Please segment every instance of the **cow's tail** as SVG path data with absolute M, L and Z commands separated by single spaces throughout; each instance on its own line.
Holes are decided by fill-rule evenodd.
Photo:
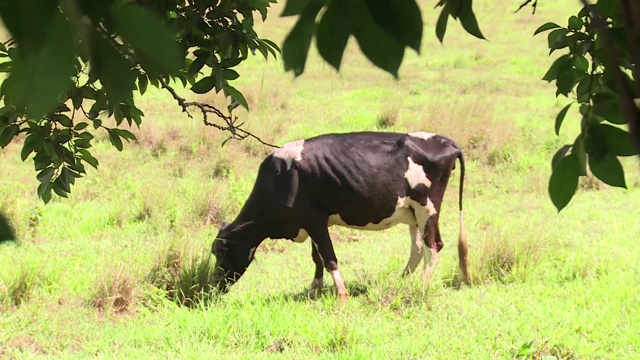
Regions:
M 467 258 L 468 248 L 464 223 L 464 217 L 462 203 L 463 205 L 463 190 L 465 170 L 465 164 L 462 150 L 458 149 L 458 154 L 457 158 L 460 163 L 459 197 L 459 239 L 458 246 L 459 264 L 462 275 L 462 279 L 466 284 L 470 284 L 469 274 L 468 273 Z

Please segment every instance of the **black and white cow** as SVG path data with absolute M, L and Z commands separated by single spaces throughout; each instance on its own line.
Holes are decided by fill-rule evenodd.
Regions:
M 359 229 L 382 230 L 400 223 L 409 225 L 411 237 L 411 251 L 403 275 L 413 272 L 424 256 L 424 274 L 430 274 L 438 253 L 443 246 L 438 224 L 439 214 L 448 180 L 458 158 L 460 162 L 459 202 L 460 216 L 460 230 L 458 248 L 459 264 L 464 282 L 468 281 L 467 262 L 467 245 L 463 222 L 462 199 L 465 168 L 462 150 L 449 138 L 425 132 L 417 132 L 408 134 L 373 132 L 331 134 L 291 142 L 276 150 L 261 163 L 253 190 L 235 220 L 221 228 L 211 248 L 216 257 L 215 285 L 224 292 L 241 277 L 254 258 L 256 249 L 264 239 L 289 239 L 300 243 L 311 237 L 312 257 L 316 267 L 310 290 L 319 291 L 323 286 L 323 266 L 331 274 L 340 300 L 347 300 L 347 291 L 338 269 L 338 262 L 328 230 L 328 226 L 337 225 Z

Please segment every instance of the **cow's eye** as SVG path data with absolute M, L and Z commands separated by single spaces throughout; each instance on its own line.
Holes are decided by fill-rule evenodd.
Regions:
M 226 241 L 222 239 L 216 239 L 214 243 L 214 253 L 217 257 L 218 256 L 226 252 L 227 252 L 228 248 L 225 243 Z

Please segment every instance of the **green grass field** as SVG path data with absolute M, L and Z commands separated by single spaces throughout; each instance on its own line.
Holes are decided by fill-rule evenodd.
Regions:
M 278 144 L 323 133 L 363 130 L 428 131 L 451 136 L 462 146 L 468 159 L 464 201 L 472 286 L 457 289 L 457 170 L 451 180 L 440 222 L 445 244 L 431 283 L 424 288 L 421 276 L 399 277 L 409 254 L 409 234 L 405 226 L 379 233 L 331 228 L 342 275 L 352 296 L 347 304 L 337 302 L 331 285 L 317 301 L 305 296 L 314 271 L 309 243 L 296 244 L 283 240 L 265 240 L 244 277 L 227 295 L 194 304 L 193 272 L 200 275 L 220 220 L 232 220 L 251 189 L 260 160 L 272 150 L 251 139 L 219 146 L 226 136 L 183 114 L 167 93 L 152 90 L 138 101 L 146 116 L 136 141 L 117 153 L 104 134 L 97 135 L 95 153 L 101 164 L 73 187 L 70 199 L 55 199 L 45 207 L 35 194 L 37 182 L 31 161 L 21 162 L 19 141 L 0 151 L 0 212 L 10 220 L 19 240 L 0 243 L 0 358 L 159 358 L 254 359 L 258 358 L 423 359 L 640 359 L 640 212 L 640 173 L 637 158 L 625 159 L 629 190 L 613 189 L 593 179 L 583 180 L 573 202 L 558 215 L 547 195 L 551 156 L 564 142 L 572 142 L 579 123 L 577 112 L 569 113 L 559 139 L 553 132 L 554 117 L 567 100 L 554 98 L 555 87 L 540 80 L 551 62 L 544 36 L 532 37 L 534 30 L 545 21 L 564 23 L 578 3 L 542 1 L 533 17 L 529 10 L 513 14 L 520 2 L 506 1 L 481 2 L 475 5 L 480 25 L 488 41 L 476 40 L 451 21 L 443 46 L 433 34 L 437 15 L 431 2 L 422 2 L 425 31 L 421 55 L 407 52 L 398 81 L 369 64 L 352 40 L 339 75 L 312 53 L 304 75 L 296 79 L 282 71 L 282 62 L 253 58 L 242 65 L 236 86 L 246 94 L 252 112 L 237 111 L 249 129 L 264 140 Z M 260 35 L 281 42 L 294 20 L 279 18 L 280 6 L 276 6 L 267 22 L 258 26 Z M 197 98 L 224 107 L 224 99 L 211 94 Z M 183 296 L 174 289 L 186 286 Z

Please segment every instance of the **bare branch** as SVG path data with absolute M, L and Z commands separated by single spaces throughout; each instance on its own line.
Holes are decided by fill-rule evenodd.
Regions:
M 167 90 L 181 107 L 184 112 L 191 118 L 193 117 L 188 110 L 189 107 L 196 107 L 202 112 L 203 121 L 206 126 L 210 126 L 222 131 L 230 133 L 230 137 L 222 144 L 231 139 L 236 140 L 242 140 L 248 138 L 253 138 L 262 144 L 270 147 L 279 148 L 280 146 L 275 145 L 265 142 L 259 137 L 250 132 L 243 129 L 244 122 L 239 124 L 237 116 L 224 115 L 221 111 L 212 105 L 200 102 L 186 102 L 186 100 L 178 95 L 176 91 L 162 78 L 160 82 L 163 88 Z M 213 114 L 224 121 L 225 125 L 220 125 L 209 121 L 208 114 Z
M 532 6 L 532 14 L 535 14 L 536 9 L 538 1 L 539 0 L 525 0 L 525 2 L 521 4 L 517 10 L 513 13 L 516 13 L 529 4 L 533 1 Z

